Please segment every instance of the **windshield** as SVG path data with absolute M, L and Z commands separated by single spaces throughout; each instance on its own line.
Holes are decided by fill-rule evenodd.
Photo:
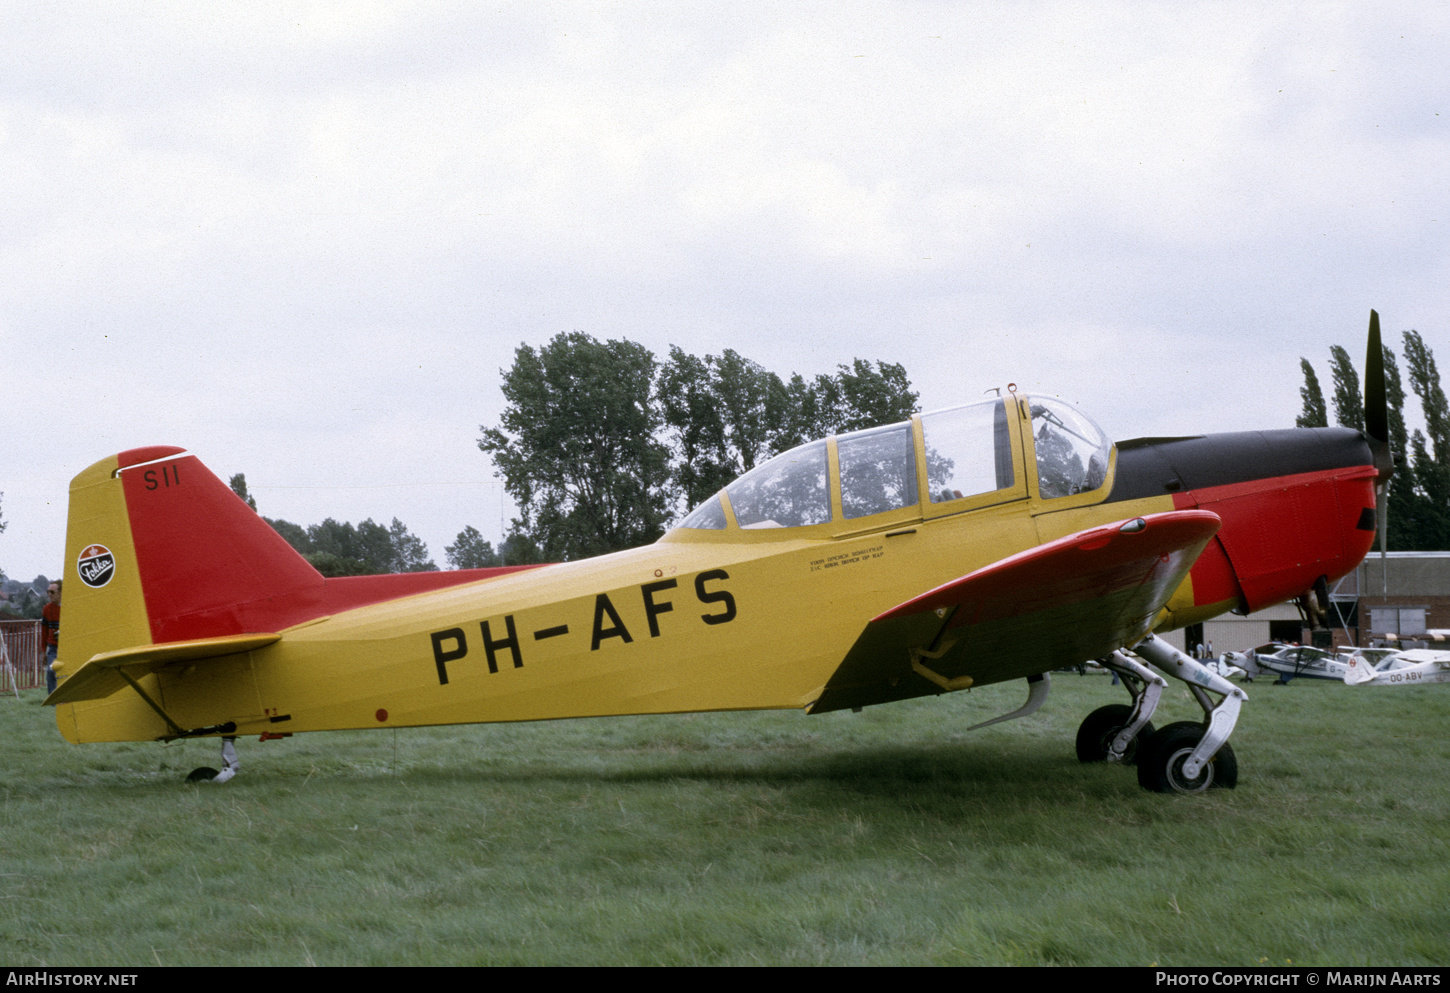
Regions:
M 826 441 L 819 441 L 795 448 L 774 458 L 741 477 L 727 487 L 726 491 L 738 523 L 743 528 L 772 528 L 805 526 L 829 521 L 831 515 L 829 494 Z
M 831 479 L 828 439 L 805 444 L 773 458 L 730 483 L 725 490 L 700 504 L 678 526 L 687 530 L 723 530 L 729 527 L 726 504 L 742 529 L 791 528 L 825 523 L 832 519 L 832 487 L 839 485 L 841 518 L 851 520 L 921 506 L 918 450 L 911 421 L 842 434 L 834 439 L 839 478 Z M 929 502 L 944 503 L 1021 486 L 1013 463 L 1014 447 L 1005 402 L 999 399 L 933 412 L 920 417 L 925 446 Z M 1071 458 L 1081 454 L 1072 484 L 1080 488 L 1101 485 L 1109 444 L 1093 424 L 1071 409 L 1053 406 L 1044 437 L 1066 437 L 1062 475 L 1072 473 Z M 1098 438 L 1098 447 L 1074 439 Z M 1043 441 L 1044 450 L 1054 443 Z
M 720 530 L 726 528 L 726 521 L 719 494 L 717 493 L 698 507 L 681 522 L 680 527 L 689 529 L 712 530 Z
M 1031 400 L 1032 431 L 1034 436 L 1040 495 L 1043 499 L 1060 498 L 1097 489 L 1105 481 L 1112 444 L 1090 418 L 1063 402 L 1034 396 Z

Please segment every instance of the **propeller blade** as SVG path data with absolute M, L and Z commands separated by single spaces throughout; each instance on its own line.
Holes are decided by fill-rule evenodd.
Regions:
M 1389 441 L 1388 410 L 1382 347 L 1378 313 L 1371 309 L 1365 370 L 1364 399 L 1365 431 L 1382 484 L 1387 480 L 1395 467 Z
M 1364 395 L 1365 432 L 1375 465 L 1379 474 L 1375 484 L 1377 528 L 1383 580 L 1387 595 L 1387 575 L 1386 552 L 1388 517 L 1388 495 L 1389 481 L 1394 469 L 1394 461 L 1389 441 L 1388 408 L 1381 337 L 1378 313 L 1372 309 L 1370 316 L 1365 372 Z

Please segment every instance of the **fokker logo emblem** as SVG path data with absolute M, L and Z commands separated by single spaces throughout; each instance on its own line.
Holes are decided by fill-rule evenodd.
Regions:
M 77 569 L 81 580 L 89 587 L 100 588 L 108 584 L 115 574 L 115 560 L 111 551 L 103 545 L 93 544 L 86 547 L 80 554 L 77 561 Z

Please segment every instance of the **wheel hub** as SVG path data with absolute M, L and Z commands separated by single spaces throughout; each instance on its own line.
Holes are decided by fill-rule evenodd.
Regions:
M 1167 774 L 1169 783 L 1175 792 L 1194 793 L 1206 790 L 1212 785 L 1214 769 L 1212 761 L 1204 763 L 1197 777 L 1189 780 L 1184 774 L 1183 769 L 1188 760 L 1192 756 L 1194 748 L 1183 748 L 1171 754 L 1167 763 Z

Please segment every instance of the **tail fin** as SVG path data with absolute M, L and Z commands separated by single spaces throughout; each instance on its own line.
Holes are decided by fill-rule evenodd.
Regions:
M 71 671 L 95 655 L 143 645 L 234 635 L 254 630 L 260 609 L 282 598 L 292 602 L 321 599 L 325 581 L 287 542 L 195 458 L 177 447 L 152 447 L 131 450 L 98 462 L 78 475 L 71 484 L 66 549 L 62 657 Z
M 173 446 L 129 450 L 89 467 L 71 482 L 65 573 L 63 671 L 71 672 L 97 655 L 140 647 L 277 632 L 331 613 L 465 583 L 493 579 L 536 565 L 324 579 L 304 558 L 196 458 Z
M 495 579 L 524 567 L 370 576 L 327 580 L 196 458 L 173 446 L 135 449 L 96 463 L 72 480 L 67 534 L 62 635 L 56 667 L 61 684 L 51 697 L 62 733 L 71 741 L 141 740 L 213 731 L 245 705 L 224 694 L 200 706 L 194 693 L 175 711 L 159 681 L 160 674 L 205 659 L 223 659 L 262 649 L 279 640 L 288 628 L 340 611 L 459 584 Z M 233 691 L 250 696 L 245 680 L 233 680 Z
M 1373 680 L 1375 673 L 1374 667 L 1365 657 L 1356 655 L 1351 657 L 1342 678 L 1347 685 L 1360 685 Z

